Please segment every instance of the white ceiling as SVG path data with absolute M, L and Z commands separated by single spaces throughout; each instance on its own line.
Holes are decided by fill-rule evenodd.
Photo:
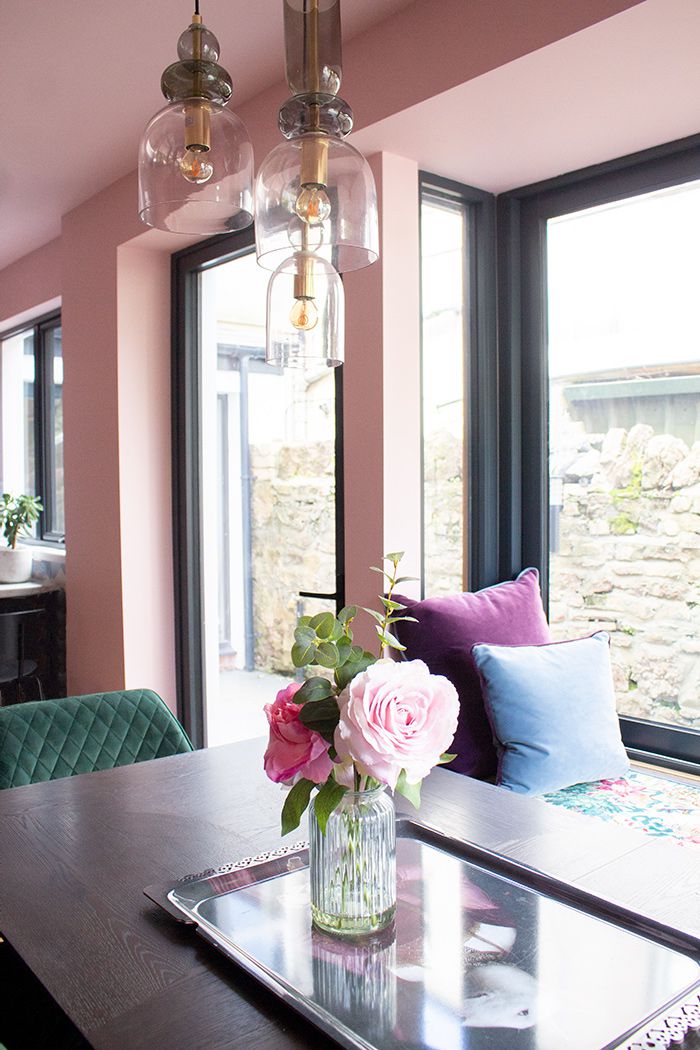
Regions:
M 0 267 L 60 234 L 61 215 L 135 168 L 139 138 L 148 119 L 165 104 L 159 89 L 161 70 L 177 59 L 176 44 L 192 13 L 192 0 L 31 0 L 12 4 L 7 0 L 1 4 L 3 52 L 0 67 L 3 143 L 0 153 Z M 206 24 L 216 33 L 221 45 L 221 61 L 231 74 L 234 85 L 233 107 L 284 78 L 284 60 L 281 0 L 202 0 L 201 9 Z M 343 39 L 348 40 L 407 5 L 411 0 L 347 0 L 342 9 Z

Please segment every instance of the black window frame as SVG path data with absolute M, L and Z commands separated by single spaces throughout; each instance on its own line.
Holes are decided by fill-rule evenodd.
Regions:
M 53 311 L 30 322 L 19 325 L 0 334 L 0 342 L 21 335 L 33 335 L 34 376 L 34 460 L 35 494 L 39 494 L 43 507 L 37 522 L 37 535 L 30 538 L 33 544 L 65 548 L 65 532 L 54 527 L 52 510 L 56 500 L 56 481 L 54 427 L 54 398 L 53 357 L 49 347 L 48 333 L 62 327 L 61 311 Z
M 172 366 L 171 370 L 173 537 L 175 598 L 176 687 L 178 716 L 195 747 L 203 747 L 205 734 L 203 666 L 204 646 L 202 597 L 200 504 L 201 476 L 199 456 L 201 372 L 200 338 L 201 324 L 199 277 L 205 271 L 250 253 L 256 244 L 253 226 L 239 232 L 214 237 L 174 254 L 171 259 L 171 292 Z M 343 440 L 343 366 L 334 369 L 336 429 L 335 461 L 336 467 L 336 580 L 334 593 L 300 592 L 300 596 L 335 600 L 338 610 L 345 604 L 345 579 Z
M 549 524 L 547 327 L 546 304 L 546 226 L 548 219 L 700 179 L 700 135 L 696 135 L 503 194 L 497 200 L 499 280 L 499 419 L 500 529 L 494 542 L 501 580 L 511 578 L 526 565 L 539 568 L 545 609 L 548 605 Z M 700 731 L 620 715 L 622 737 L 629 754 L 636 759 L 700 774 Z

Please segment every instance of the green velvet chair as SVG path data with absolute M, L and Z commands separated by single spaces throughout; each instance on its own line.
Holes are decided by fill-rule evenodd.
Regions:
M 0 790 L 143 761 L 191 751 L 192 745 L 180 724 L 160 697 L 150 690 L 127 690 L 24 703 L 0 708 Z

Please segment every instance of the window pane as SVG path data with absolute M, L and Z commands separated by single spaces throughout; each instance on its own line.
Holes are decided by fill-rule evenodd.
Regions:
M 35 494 L 35 367 L 33 335 L 31 331 L 18 334 L 2 341 L 2 489 L 13 494 Z
M 423 515 L 424 593 L 428 596 L 462 591 L 464 584 L 464 403 L 466 216 L 463 204 L 425 195 L 421 204 L 422 303 Z
M 700 666 L 698 662 L 700 627 L 700 315 L 697 310 L 699 273 L 697 236 L 700 220 L 700 183 L 695 183 L 556 218 L 548 223 L 548 264 L 550 415 L 550 618 L 556 638 L 574 637 L 601 628 L 610 632 L 619 713 L 659 722 L 700 728 Z
M 48 447 L 49 459 L 47 466 L 49 481 L 48 491 L 44 496 L 45 504 L 50 511 L 51 532 L 63 534 L 65 530 L 63 444 L 63 382 L 62 331 L 60 326 L 45 330 L 45 348 L 49 363 L 50 388 L 47 392 L 47 407 Z

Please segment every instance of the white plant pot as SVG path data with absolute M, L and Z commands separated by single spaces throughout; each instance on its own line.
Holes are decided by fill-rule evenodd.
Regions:
M 18 547 L 14 549 L 7 547 L 0 547 L 0 583 L 18 583 L 27 581 L 31 578 L 33 554 L 30 548 L 24 547 Z

